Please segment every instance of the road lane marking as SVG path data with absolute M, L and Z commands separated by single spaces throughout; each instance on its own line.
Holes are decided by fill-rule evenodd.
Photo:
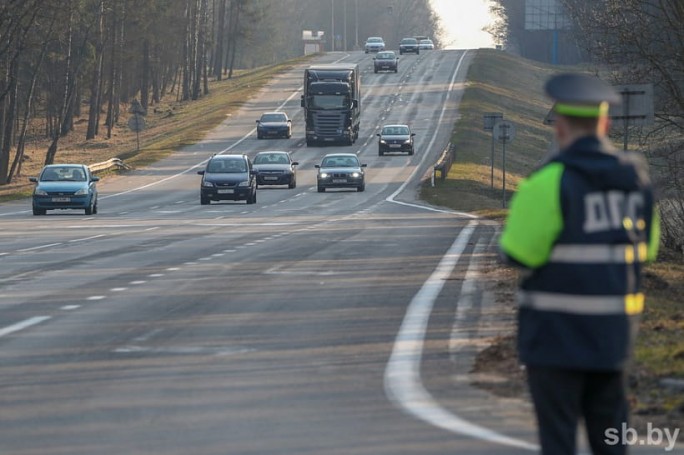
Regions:
M 74 239 L 68 241 L 71 243 L 80 242 L 94 239 L 106 236 L 103 234 L 99 234 L 101 235 L 96 235 L 88 237 L 78 239 Z
M 90 296 L 85 300 L 91 301 L 95 301 L 102 300 L 106 298 L 106 296 L 100 295 L 93 295 L 95 296 Z
M 0 338 L 7 335 L 24 329 L 43 322 L 47 320 L 51 319 L 51 316 L 36 316 L 6 327 L 1 329 L 0 330 Z
M 27 252 L 41 249 L 50 248 L 50 247 L 62 245 L 62 242 L 57 242 L 59 243 L 55 243 L 28 248 L 17 250 L 17 252 Z
M 468 421 L 442 408 L 439 404 L 423 386 L 420 375 L 420 369 L 423 347 L 429 318 L 435 301 L 459 260 L 477 226 L 477 221 L 471 221 L 461 231 L 432 274 L 411 301 L 396 338 L 391 355 L 385 370 L 384 381 L 385 391 L 389 400 L 405 412 L 438 428 L 493 443 L 535 451 L 539 450 L 537 446 L 522 440 L 510 437 Z
M 81 307 L 80 305 L 66 305 L 59 308 L 62 310 L 68 311 L 77 309 Z

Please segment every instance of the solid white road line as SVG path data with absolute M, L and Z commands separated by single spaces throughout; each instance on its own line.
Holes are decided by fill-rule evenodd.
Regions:
M 384 383 L 387 396 L 396 406 L 408 413 L 430 424 L 448 431 L 493 443 L 535 451 L 539 447 L 528 442 L 510 437 L 468 421 L 442 408 L 422 385 L 420 374 L 420 368 L 423 346 L 429 318 L 435 301 L 458 261 L 477 225 L 477 221 L 471 221 L 460 233 L 433 273 L 414 297 L 409 305 L 395 342 L 392 352 L 385 371 Z

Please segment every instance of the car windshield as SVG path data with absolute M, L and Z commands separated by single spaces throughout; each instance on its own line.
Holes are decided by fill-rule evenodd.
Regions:
M 342 167 L 358 167 L 358 158 L 351 156 L 347 157 L 341 156 L 335 157 L 328 157 L 324 158 L 321 166 L 325 168 Z
M 258 154 L 254 159 L 254 164 L 288 164 L 289 161 L 286 155 L 281 153 L 279 154 Z
M 383 42 L 382 38 L 368 38 L 367 42 L 370 43 L 381 43 Z
M 345 109 L 350 107 L 350 102 L 348 96 L 331 95 L 312 95 L 311 98 L 311 107 L 315 109 Z
M 391 53 L 379 53 L 376 58 L 380 60 L 385 60 L 383 59 L 392 60 L 395 58 L 395 54 Z
M 408 135 L 409 133 L 409 128 L 404 126 L 393 126 L 391 127 L 387 126 L 389 127 L 384 127 L 381 134 L 384 135 Z
M 44 170 L 41 176 L 40 181 L 86 181 L 86 176 L 84 170 L 79 167 L 51 167 Z
M 221 159 L 216 160 L 212 160 L 208 163 L 207 168 L 207 172 L 212 173 L 241 173 L 246 172 L 246 165 L 244 160 L 230 159 L 231 160 Z
M 407 38 L 402 40 L 401 44 L 416 44 L 417 42 L 418 41 L 412 38 Z
M 286 122 L 286 116 L 283 114 L 279 114 L 275 113 L 273 114 L 263 114 L 261 117 L 260 121 L 263 122 Z

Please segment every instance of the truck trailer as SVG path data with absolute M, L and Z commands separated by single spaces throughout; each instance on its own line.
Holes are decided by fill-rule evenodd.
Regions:
M 330 143 L 342 143 L 351 146 L 359 136 L 361 105 L 359 68 L 358 64 L 322 64 L 309 67 L 304 72 L 304 88 L 301 100 L 301 105 L 304 109 L 307 146 Z

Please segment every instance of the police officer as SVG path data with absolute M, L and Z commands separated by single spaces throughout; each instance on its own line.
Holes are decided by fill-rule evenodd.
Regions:
M 647 167 L 640 154 L 618 151 L 607 141 L 609 104 L 620 103 L 619 95 L 607 84 L 595 77 L 577 74 L 563 74 L 550 79 L 545 86 L 546 94 L 555 101 L 555 137 L 560 151 L 522 182 L 512 202 L 500 243 L 501 250 L 511 262 L 524 268 L 518 296 L 518 349 L 521 362 L 526 366 L 528 384 L 536 413 L 542 455 L 575 455 L 578 422 L 584 420 L 589 443 L 594 454 L 625 454 L 628 447 L 606 433 L 627 423 L 626 368 L 635 333 L 635 323 L 644 306 L 644 296 L 640 289 L 642 266 L 657 257 L 660 229 Z

